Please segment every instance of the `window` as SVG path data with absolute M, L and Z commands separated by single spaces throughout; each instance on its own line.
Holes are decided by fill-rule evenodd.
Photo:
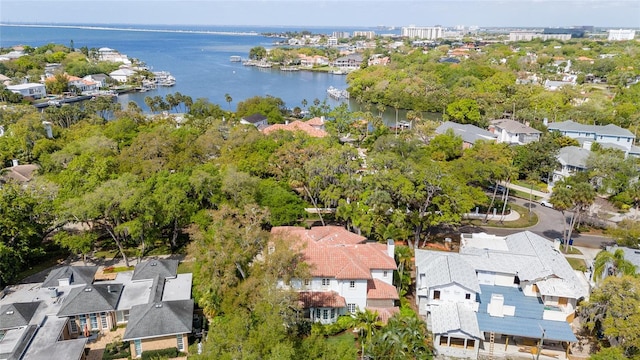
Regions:
M 384 270 L 386 271 L 383 271 L 383 276 L 384 278 L 388 277 L 388 271 Z
M 304 281 L 304 285 L 307 286 L 311 285 L 310 284 L 310 280 L 309 279 L 305 279 Z
M 135 341 L 134 339 L 134 344 L 135 352 L 136 357 L 141 357 L 142 351 L 141 341 L 140 339 L 136 339 Z
M 336 312 L 336 310 L 332 308 L 331 311 L 331 317 L 332 319 L 335 318 Z
M 182 334 L 178 334 L 180 335 L 176 335 L 177 343 L 177 347 L 180 352 L 184 351 L 184 341 Z
M 322 281 L 322 286 L 329 286 L 330 284 L 330 279 L 326 278 L 323 278 Z
M 92 330 L 96 330 L 98 329 L 98 325 L 97 314 L 93 313 L 94 314 L 90 314 L 90 325 Z
M 73 333 L 77 333 L 78 331 L 78 329 L 76 321 L 76 317 L 72 317 L 69 322 L 70 328 L 70 332 Z
M 349 282 L 349 287 L 353 289 L 354 287 L 355 289 L 355 280 L 354 282 L 353 280 Z
M 321 315 L 319 314 L 321 313 L 320 309 L 316 309 L 316 312 L 315 310 L 316 316 L 314 316 L 318 319 L 319 319 Z
M 433 297 L 433 299 L 440 299 L 440 291 L 438 290 L 434 290 Z
M 108 329 L 107 314 L 103 312 L 100 315 L 101 319 L 101 323 L 102 329 Z
M 328 309 L 324 309 L 322 312 L 322 316 L 323 320 L 327 320 L 329 317 L 329 311 Z
M 356 311 L 356 304 L 352 303 L 348 303 L 350 304 L 347 304 L 347 308 L 348 312 L 353 313 L 357 312 Z
M 471 294 L 467 293 L 466 295 L 465 293 L 465 299 L 467 299 L 467 300 L 471 299 Z
M 79 315 L 80 330 L 84 331 L 85 328 L 87 323 L 86 315 Z

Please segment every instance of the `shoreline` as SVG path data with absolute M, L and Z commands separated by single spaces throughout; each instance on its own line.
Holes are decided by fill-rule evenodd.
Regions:
M 74 29 L 91 30 L 114 31 L 148 32 L 159 33 L 177 33 L 194 34 L 217 35 L 242 36 L 260 36 L 261 34 L 257 32 L 243 32 L 221 31 L 191 30 L 152 29 L 133 28 L 83 25 L 66 25 L 44 24 L 16 24 L 0 23 L 0 26 L 20 27 L 41 28 L 59 28 Z

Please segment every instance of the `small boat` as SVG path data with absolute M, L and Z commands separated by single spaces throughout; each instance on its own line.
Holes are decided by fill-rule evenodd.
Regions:
M 235 56 L 230 56 L 230 61 L 233 62 L 240 62 L 242 61 L 242 57 L 241 56 L 233 55 Z
M 332 86 L 327 89 L 327 92 L 328 96 L 337 100 L 345 99 L 349 99 L 349 94 L 347 90 L 342 90 L 336 88 Z
M 332 69 L 331 74 L 338 75 L 345 75 L 348 73 L 344 70 L 340 69 L 335 69 L 337 70 L 333 70 Z
M 294 71 L 298 71 L 301 70 L 297 67 L 293 66 L 284 66 L 279 68 L 281 69 L 279 70 L 284 71 L 290 72 Z

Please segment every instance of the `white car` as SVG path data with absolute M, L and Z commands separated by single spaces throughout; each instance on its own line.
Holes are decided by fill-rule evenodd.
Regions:
M 542 206 L 549 208 L 553 208 L 553 204 L 546 200 L 542 200 L 538 203 Z

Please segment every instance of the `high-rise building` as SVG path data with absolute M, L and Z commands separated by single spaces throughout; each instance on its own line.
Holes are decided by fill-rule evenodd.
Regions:
M 608 40 L 611 41 L 618 41 L 633 40 L 635 36 L 635 30 L 627 29 L 616 29 L 612 30 L 608 30 Z
M 443 28 L 439 26 L 431 27 L 423 27 L 410 26 L 402 28 L 402 36 L 412 38 L 425 39 L 429 39 L 431 40 L 441 38 L 443 37 Z
M 373 31 L 354 31 L 353 33 L 353 37 L 363 37 L 367 39 L 374 39 L 375 37 L 375 32 Z

